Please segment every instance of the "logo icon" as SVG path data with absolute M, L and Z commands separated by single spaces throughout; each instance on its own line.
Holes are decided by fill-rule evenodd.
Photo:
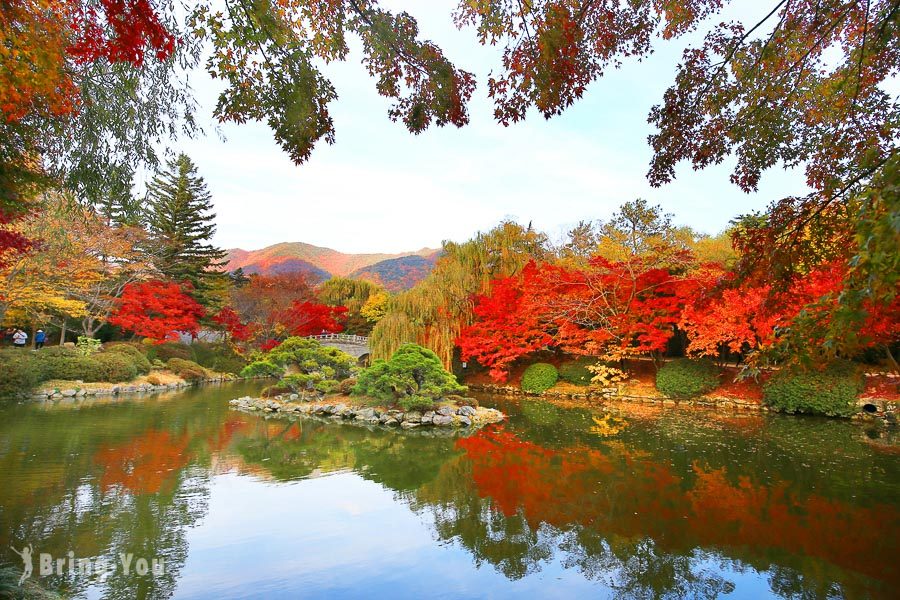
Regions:
M 21 586 L 26 579 L 30 578 L 33 572 L 33 548 L 31 544 L 29 544 L 20 551 L 13 547 L 10 547 L 14 552 L 20 556 L 23 562 L 23 573 L 19 580 L 18 584 Z

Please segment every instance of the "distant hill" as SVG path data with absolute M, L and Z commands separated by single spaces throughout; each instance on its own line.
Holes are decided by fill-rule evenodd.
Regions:
M 381 285 L 390 291 L 398 291 L 408 289 L 426 277 L 432 270 L 440 252 L 438 251 L 427 257 L 416 255 L 384 260 L 362 269 L 353 272 L 350 277 L 356 279 L 367 280 Z
M 277 244 L 258 250 L 233 249 L 228 251 L 226 267 L 230 272 L 240 267 L 246 274 L 274 274 L 288 272 L 302 271 L 319 280 L 324 280 L 333 276 L 358 278 L 376 282 L 393 291 L 410 288 L 429 273 L 440 251 L 426 248 L 419 251 L 395 254 L 347 254 L 331 249 L 298 242 Z

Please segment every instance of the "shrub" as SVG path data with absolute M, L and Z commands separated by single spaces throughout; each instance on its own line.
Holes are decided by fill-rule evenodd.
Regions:
M 531 393 L 540 393 L 550 388 L 557 382 L 559 375 L 556 367 L 548 363 L 535 363 L 527 368 L 522 376 L 521 386 L 524 391 Z
M 329 393 L 338 389 L 340 381 L 346 379 L 354 372 L 356 362 L 353 357 L 337 349 L 323 346 L 318 341 L 292 336 L 276 347 L 265 353 L 255 356 L 256 360 L 241 371 L 241 376 L 283 376 L 277 386 L 286 387 L 300 394 L 313 393 Z
M 427 411 L 434 407 L 434 403 L 433 399 L 422 396 L 414 395 L 401 397 L 397 402 L 403 409 L 408 411 L 415 410 Z
M 260 360 L 252 363 L 241 370 L 240 375 L 243 377 L 272 377 L 281 375 L 284 371 L 283 367 L 277 365 L 267 360 Z
M 162 384 L 162 381 L 159 376 L 155 375 L 150 375 L 145 379 L 148 384 L 157 386 Z
M 98 352 L 102 344 L 101 340 L 85 336 L 80 336 L 77 338 L 76 351 L 83 356 L 90 356 Z
M 580 386 L 589 386 L 594 375 L 589 368 L 597 363 L 596 358 L 584 356 L 564 363 L 559 367 L 559 378 L 566 382 Z
M 105 376 L 104 370 L 100 363 L 93 357 L 74 355 L 67 356 L 63 355 L 44 355 L 39 353 L 45 379 L 78 380 L 86 382 L 94 382 L 103 381 Z
M 340 382 L 338 390 L 341 394 L 347 395 L 351 394 L 353 389 L 358 382 L 356 378 L 350 377 Z
M 92 357 L 100 367 L 102 375 L 102 380 L 115 383 L 129 381 L 135 378 L 138 374 L 138 370 L 131 357 L 119 352 L 104 352 L 96 354 Z
M 168 342 L 160 344 L 152 344 L 147 346 L 147 356 L 151 361 L 157 359 L 166 362 L 173 358 L 185 360 L 191 360 L 192 356 L 190 348 L 184 344 L 173 342 Z
M 104 349 L 104 353 L 113 353 L 125 356 L 129 359 L 136 369 L 138 374 L 145 375 L 149 373 L 152 367 L 151 362 L 143 352 L 135 346 L 128 344 L 116 344 L 112 345 L 105 345 Z
M 167 367 L 174 373 L 186 381 L 194 382 L 204 380 L 210 378 L 210 373 L 203 367 L 193 361 L 177 358 L 171 358 L 167 363 Z
M 247 360 L 235 352 L 232 346 L 222 343 L 217 343 L 195 342 L 188 347 L 191 354 L 190 358 L 202 366 L 215 371 L 225 373 L 233 373 L 238 374 L 247 364 Z
M 378 360 L 359 374 L 357 385 L 353 388 L 353 394 L 369 396 L 387 403 L 395 403 L 406 408 L 406 404 L 412 404 L 420 408 L 430 408 L 435 400 L 448 395 L 464 391 L 465 387 L 460 385 L 452 374 L 445 370 L 440 360 L 434 352 L 415 344 L 403 344 L 388 361 Z
M 657 389 L 666 396 L 672 398 L 690 398 L 710 392 L 719 385 L 719 369 L 710 361 L 705 359 L 697 360 L 684 358 L 671 361 L 665 364 L 657 373 L 656 382 Z
M 788 413 L 804 413 L 831 416 L 852 416 L 857 410 L 856 403 L 858 394 L 863 390 L 863 379 L 854 365 L 843 361 L 831 364 L 823 371 L 807 371 L 785 370 L 774 375 L 763 387 L 765 403 L 769 406 Z
M 27 393 L 34 389 L 44 378 L 43 368 L 36 356 L 32 353 L 21 350 L 5 350 L 0 353 L 0 398 L 8 398 Z
M 68 357 L 77 356 L 78 352 L 73 347 L 59 346 L 52 346 L 50 347 L 46 347 L 40 350 L 40 356 L 43 360 L 48 357 Z

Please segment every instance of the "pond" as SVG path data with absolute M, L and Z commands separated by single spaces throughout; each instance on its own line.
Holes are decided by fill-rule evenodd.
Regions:
M 33 547 L 35 580 L 50 589 L 85 598 L 508 597 L 607 597 L 626 598 L 897 597 L 900 581 L 900 458 L 895 431 L 843 421 L 763 415 L 682 412 L 640 405 L 615 410 L 563 408 L 540 401 L 481 399 L 511 415 L 508 422 L 462 437 L 436 437 L 307 420 L 286 421 L 228 410 L 227 400 L 259 391 L 254 381 L 137 399 L 5 405 L 0 417 L 0 556 L 20 572 L 22 561 L 10 548 Z M 40 554 L 116 564 L 114 572 L 86 572 L 66 563 L 40 576 Z M 161 560 L 159 571 L 125 575 L 119 555 Z

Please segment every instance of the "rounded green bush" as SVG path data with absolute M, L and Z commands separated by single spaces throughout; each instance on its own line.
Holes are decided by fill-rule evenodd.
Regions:
M 676 359 L 664 365 L 657 373 L 656 382 L 657 389 L 666 396 L 672 398 L 690 398 L 707 393 L 715 389 L 719 384 L 719 370 L 710 360 Z
M 38 385 L 44 378 L 42 366 L 33 353 L 18 349 L 14 350 L 0 351 L 0 398 L 10 398 L 28 393 Z
M 138 375 L 138 369 L 131 357 L 119 352 L 103 352 L 97 354 L 92 357 L 101 367 L 103 374 L 103 380 L 115 383 L 130 381 Z
M 559 367 L 559 378 L 566 382 L 580 386 L 586 386 L 590 384 L 594 374 L 587 368 L 596 364 L 598 359 L 584 356 L 564 363 Z
M 439 358 L 433 351 L 414 344 L 407 343 L 401 346 L 388 361 L 377 360 L 369 367 L 360 372 L 352 392 L 355 395 L 367 396 L 389 404 L 397 404 L 405 408 L 412 406 L 422 407 L 453 394 L 463 393 L 467 389 L 458 383 L 454 375 L 445 370 Z
M 139 349 L 133 345 L 124 343 L 120 344 L 113 344 L 105 346 L 102 354 L 115 353 L 127 357 L 134 366 L 138 374 L 145 375 L 150 373 L 152 366 L 146 355 Z
M 557 368 L 548 363 L 535 363 L 527 368 L 524 373 L 522 379 L 521 386 L 524 391 L 532 393 L 540 393 L 550 388 L 557 382 L 559 375 Z
M 804 413 L 831 416 L 851 416 L 857 412 L 857 397 L 863 388 L 863 379 L 854 364 L 845 362 L 830 364 L 824 371 L 800 371 L 784 370 L 776 374 L 763 386 L 764 400 L 768 406 L 787 413 Z
M 105 380 L 105 368 L 93 357 L 81 356 L 77 355 L 65 356 L 40 355 L 44 370 L 45 379 L 73 380 L 80 380 L 84 382 L 99 382 Z

